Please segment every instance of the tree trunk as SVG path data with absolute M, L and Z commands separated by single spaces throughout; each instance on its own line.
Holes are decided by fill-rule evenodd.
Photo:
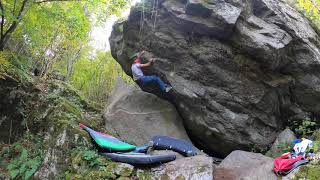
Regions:
M 3 51 L 4 49 L 4 47 L 5 43 L 1 40 L 0 41 L 0 51 Z
M 25 9 L 26 6 L 29 0 L 23 0 L 23 1 L 17 16 L 15 18 L 6 31 L 4 30 L 5 24 L 4 20 L 6 19 L 5 14 L 5 10 L 2 1 L 0 0 L 1 19 L 0 28 L 0 51 L 3 51 L 6 44 L 12 33 L 13 32 L 14 32 L 21 20 L 23 15 L 24 15 Z
M 65 81 L 69 81 L 71 79 L 73 72 L 73 68 L 74 64 L 76 61 L 80 56 L 82 48 L 82 46 L 81 46 L 74 57 L 75 58 L 73 58 L 69 60 L 68 61 L 67 69 L 67 73 Z

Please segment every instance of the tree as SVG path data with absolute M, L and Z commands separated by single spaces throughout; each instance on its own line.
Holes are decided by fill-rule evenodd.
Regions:
M 12 32 L 17 28 L 19 22 L 20 22 L 23 15 L 25 11 L 27 4 L 29 0 L 24 0 L 20 3 L 17 2 L 17 0 L 14 0 L 13 4 L 7 2 L 2 2 L 4 1 L 0 0 L 1 19 L 0 30 L 0 51 L 3 51 L 5 45 Z M 9 7 L 12 6 L 12 10 L 10 13 Z M 17 8 L 18 5 L 20 5 L 20 8 Z M 16 12 L 16 9 L 18 9 L 18 12 Z M 6 7 L 4 6 L 7 5 Z
M 318 29 L 319 31 L 320 27 L 320 0 L 296 0 L 296 5 L 304 14 L 307 18 L 311 20 L 311 21 Z
M 3 26 L 5 32 L 7 27 L 15 24 L 14 28 L 8 33 L 2 38 L 2 48 L 9 45 L 11 49 L 16 49 L 16 52 L 25 54 L 33 63 L 33 69 L 37 75 L 44 76 L 51 70 L 55 63 L 63 61 L 65 63 L 71 65 L 78 59 L 82 53 L 83 48 L 78 52 L 80 47 L 87 47 L 89 40 L 89 34 L 90 30 L 93 25 L 90 19 L 90 14 L 94 13 L 102 23 L 106 14 L 119 14 L 127 5 L 129 1 L 125 0 L 85 0 L 81 1 L 61 0 L 44 0 L 40 1 L 26 0 L 26 6 L 21 6 L 22 0 L 9 0 L 8 2 L 4 2 L 5 22 Z M 19 6 L 24 7 L 20 16 L 19 21 L 15 21 L 18 12 L 7 14 L 8 9 L 14 9 Z M 69 76 L 73 68 L 69 65 Z M 10 44 L 7 43 L 10 37 Z M 78 56 L 74 56 L 74 54 L 79 54 Z M 14 13 L 16 17 L 12 17 Z M 0 0 L 1 3 L 5 0 Z
M 127 0 L 86 0 L 82 1 L 70 0 L 38 0 L 40 1 L 34 0 L 0 0 L 0 12 L 1 16 L 0 29 L 0 51 L 4 51 L 3 50 L 6 44 L 12 34 L 16 29 L 29 9 L 35 5 L 40 6 L 44 4 L 68 2 L 72 2 L 74 5 L 79 4 L 83 5 L 86 4 L 91 11 L 98 13 L 101 17 L 101 12 L 111 12 L 118 15 L 122 8 L 127 5 L 129 1 Z

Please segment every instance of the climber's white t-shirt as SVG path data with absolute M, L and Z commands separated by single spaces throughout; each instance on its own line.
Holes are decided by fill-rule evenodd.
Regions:
M 139 78 L 143 76 L 143 72 L 142 72 L 141 68 L 140 64 L 141 65 L 140 63 L 137 63 L 133 64 L 131 68 L 133 77 L 134 80 L 138 80 Z

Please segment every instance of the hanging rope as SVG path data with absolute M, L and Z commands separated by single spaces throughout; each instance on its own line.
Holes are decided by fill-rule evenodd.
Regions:
M 157 0 L 153 0 L 153 4 L 152 9 L 151 13 L 152 11 L 151 18 L 152 19 L 153 19 L 155 8 L 155 1 Z
M 157 17 L 158 11 L 158 0 L 153 0 L 152 12 L 151 10 L 152 14 L 151 15 L 151 20 L 153 20 L 152 28 L 154 32 L 155 30 Z
M 9 137 L 8 144 L 11 145 L 11 141 L 12 129 L 12 121 L 13 121 L 11 117 L 10 127 L 9 132 Z
M 140 28 L 139 32 L 140 44 L 143 42 L 143 32 L 142 34 L 144 23 L 144 7 L 145 9 L 144 4 L 144 0 L 142 0 L 142 8 L 140 20 Z
M 154 0 L 155 2 L 155 13 L 153 26 L 153 30 L 155 30 L 156 26 L 157 17 L 158 11 L 158 0 Z

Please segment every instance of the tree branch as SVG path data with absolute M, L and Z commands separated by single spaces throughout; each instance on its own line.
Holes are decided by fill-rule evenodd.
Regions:
M 13 32 L 17 26 L 20 20 L 21 20 L 22 14 L 24 12 L 26 4 L 27 4 L 28 0 L 23 0 L 22 4 L 16 19 L 14 20 L 8 29 L 4 34 L 3 37 L 7 36 L 8 34 Z
M 82 0 L 43 0 L 41 1 L 37 1 L 34 3 L 38 4 L 50 2 L 66 2 L 79 1 L 84 1 Z

